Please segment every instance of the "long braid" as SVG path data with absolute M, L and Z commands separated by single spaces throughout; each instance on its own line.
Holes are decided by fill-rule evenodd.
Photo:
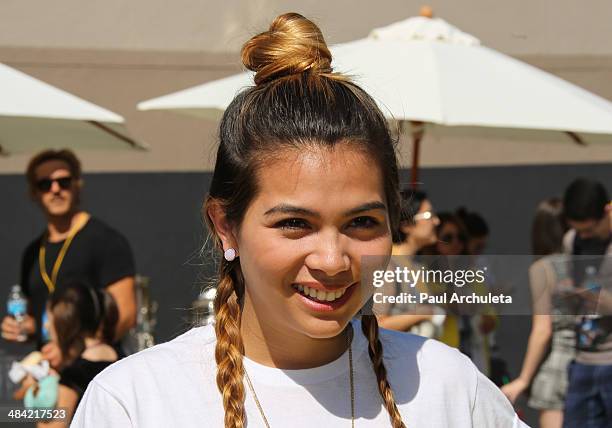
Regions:
M 387 379 L 387 371 L 384 365 L 383 358 L 383 352 L 382 345 L 379 339 L 379 332 L 377 320 L 374 315 L 363 315 L 361 324 L 363 333 L 367 337 L 369 344 L 368 351 L 377 380 L 378 388 L 386 408 L 389 414 L 393 428 L 407 428 L 403 422 L 395 401 L 392 389 Z
M 241 310 L 240 302 L 243 291 L 240 281 L 231 270 L 231 262 L 221 261 L 220 276 L 214 303 L 215 317 L 215 330 L 217 339 L 215 351 L 215 357 L 217 364 L 217 373 L 216 380 L 218 388 L 222 396 L 225 415 L 225 428 L 243 428 L 247 422 L 244 408 L 245 394 L 243 380 L 244 372 L 243 359 L 244 349 L 240 329 Z

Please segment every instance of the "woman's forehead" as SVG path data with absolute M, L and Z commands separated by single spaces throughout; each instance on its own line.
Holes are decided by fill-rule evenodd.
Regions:
M 346 145 L 338 145 L 331 149 L 309 149 L 302 151 L 293 150 L 264 162 L 258 170 L 258 187 L 261 203 L 273 203 L 284 198 L 314 203 L 351 201 L 375 198 L 384 202 L 384 187 L 380 169 L 374 159 L 361 151 Z

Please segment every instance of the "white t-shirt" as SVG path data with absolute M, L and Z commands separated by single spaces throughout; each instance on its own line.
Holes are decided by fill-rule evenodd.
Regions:
M 155 346 L 116 362 L 97 375 L 89 385 L 75 414 L 71 427 L 119 428 L 124 427 L 150 428 L 155 427 L 224 427 L 224 413 L 221 397 L 216 384 L 216 364 L 214 356 L 216 337 L 212 326 L 194 328 L 169 342 Z M 456 350 L 437 341 L 410 334 L 381 329 L 380 336 L 383 346 L 385 364 L 398 408 L 407 427 L 451 427 L 455 428 L 470 427 L 518 428 L 527 426 L 519 420 L 510 403 L 497 387 L 476 369 L 469 359 Z M 348 350 L 336 360 L 318 368 L 295 370 L 284 370 L 263 366 L 245 357 L 244 364 L 271 428 L 330 427 L 351 427 Z M 356 427 L 390 427 L 390 420 L 377 388 L 376 379 L 367 350 L 367 340 L 361 331 L 360 322 L 354 319 L 353 349 Z M 245 380 L 245 406 L 249 428 L 266 427 Z

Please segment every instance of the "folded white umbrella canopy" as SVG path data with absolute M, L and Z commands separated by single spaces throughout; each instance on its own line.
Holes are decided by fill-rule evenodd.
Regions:
M 488 133 L 536 140 L 559 136 L 558 132 L 568 133 L 568 139 L 580 144 L 598 141 L 610 141 L 612 133 L 612 103 L 558 77 L 481 45 L 478 39 L 461 31 L 440 19 L 421 16 L 407 19 L 385 27 L 373 30 L 367 38 L 333 46 L 334 69 L 349 75 L 372 96 L 389 119 L 411 123 L 414 142 L 413 153 L 413 183 L 417 181 L 419 143 L 425 129 L 442 134 L 464 133 L 483 129 Z M 168 110 L 209 118 L 217 117 L 240 89 L 253 84 L 252 74 L 247 72 L 143 102 L 137 106 L 142 110 Z
M 0 64 L 0 155 L 37 151 L 46 148 L 99 149 L 148 148 L 144 144 L 136 142 L 128 136 L 121 116 L 5 65 Z

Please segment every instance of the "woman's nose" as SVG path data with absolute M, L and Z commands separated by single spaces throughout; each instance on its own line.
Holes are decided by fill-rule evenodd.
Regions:
M 346 251 L 346 245 L 344 237 L 336 231 L 330 231 L 326 233 L 321 233 L 320 237 L 315 244 L 311 253 L 306 258 L 306 264 L 310 269 L 314 269 L 322 271 L 328 276 L 332 276 L 350 269 L 350 258 Z

